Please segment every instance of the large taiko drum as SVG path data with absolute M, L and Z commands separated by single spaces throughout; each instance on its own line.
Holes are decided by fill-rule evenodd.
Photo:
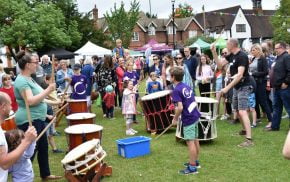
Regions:
M 87 101 L 88 100 L 75 100 L 71 99 L 66 101 L 69 103 L 68 110 L 68 112 L 69 114 L 76 113 L 88 112 Z
M 141 106 L 146 119 L 146 125 L 147 131 L 151 132 L 152 133 L 159 133 L 161 132 L 169 126 L 172 122 L 173 117 L 172 115 L 174 112 L 174 106 L 172 103 L 170 93 L 171 95 L 171 91 L 167 90 L 163 91 L 162 91 L 150 94 L 142 97 L 140 103 Z
M 67 119 L 70 126 L 72 125 L 85 124 L 94 124 L 95 122 L 95 120 L 96 114 L 92 113 L 73 113 L 75 114 L 71 114 L 66 117 L 66 119 Z
M 2 129 L 7 131 L 12 130 L 17 128 L 17 126 L 15 120 L 15 115 L 13 111 L 11 111 L 8 118 L 4 120 L 5 121 L 1 123 L 1 127 Z
M 217 138 L 217 133 L 216 122 L 217 114 L 216 116 L 217 110 L 217 106 L 218 102 L 216 99 L 205 97 L 195 97 L 199 110 L 202 104 L 207 105 L 209 109 L 208 112 L 201 112 L 201 116 L 199 120 L 197 121 L 198 133 L 198 140 L 212 140 L 216 138 Z M 183 132 L 182 122 L 179 120 L 177 123 L 176 134 L 176 138 L 181 139 L 184 137 Z
M 71 150 L 83 143 L 92 139 L 100 139 L 101 142 L 102 137 L 102 133 L 103 127 L 98 125 L 92 124 L 80 124 L 78 125 L 69 126 L 69 127 L 65 129 L 65 133 L 67 134 L 67 138 L 69 147 L 69 150 Z
M 104 158 L 105 158 L 107 154 L 106 153 L 103 149 L 100 144 L 100 140 L 98 139 L 93 139 L 84 143 L 83 143 L 72 150 L 67 154 L 61 162 L 66 170 L 71 172 L 74 175 L 83 175 L 87 173 L 90 169 L 94 168 L 97 164 L 101 163 Z

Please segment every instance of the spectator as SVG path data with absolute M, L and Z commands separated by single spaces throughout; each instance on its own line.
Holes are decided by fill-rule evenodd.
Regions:
M 150 75 L 150 79 L 152 80 L 148 82 L 146 88 L 148 89 L 146 89 L 149 94 L 160 91 L 162 91 L 162 88 L 160 82 L 157 81 L 157 77 L 155 72 L 151 72 Z
M 71 80 L 72 74 L 73 76 L 73 71 L 69 68 L 67 67 L 68 65 L 66 60 L 62 60 L 61 59 L 60 64 L 61 69 L 57 71 L 56 76 L 56 83 L 57 83 L 59 87 L 58 88 L 60 92 L 64 92 L 65 89 Z M 67 92 L 70 93 L 71 93 L 71 89 L 69 88 Z
M 47 55 L 43 55 L 41 58 L 41 62 L 42 62 L 41 66 L 43 69 L 45 75 L 51 75 L 52 71 L 52 65 L 50 61 L 49 62 L 49 57 Z
M 10 75 L 4 74 L 2 77 L 2 87 L 0 89 L 1 92 L 4 92 L 8 94 L 10 98 L 11 102 L 12 109 L 15 113 L 16 112 L 18 108 L 18 103 L 17 105 L 16 98 L 14 92 L 14 88 L 12 84 Z
M 152 74 L 150 73 L 155 72 L 157 77 L 157 78 L 161 77 L 162 73 L 162 66 L 163 66 L 160 62 L 160 57 L 158 55 L 154 55 L 153 57 L 153 61 L 154 63 L 149 69 L 149 73 Z
M 198 65 L 198 63 L 197 59 L 193 56 L 191 54 L 190 49 L 189 47 L 185 47 L 184 49 L 184 53 L 185 57 L 184 60 L 184 64 L 186 64 L 189 70 L 189 72 L 192 78 L 193 84 L 193 85 L 194 88 L 195 87 L 196 74 L 196 70 Z M 195 90 L 193 87 L 193 89 L 193 91 Z
M 117 57 L 117 59 L 121 57 L 125 58 L 124 53 L 124 48 L 122 46 L 122 40 L 118 39 L 116 41 L 116 46 L 113 50 L 113 54 L 116 59 Z
M 119 58 L 119 65 L 116 69 L 117 81 L 116 89 L 117 88 L 116 94 L 118 98 L 119 107 L 121 108 L 122 107 L 122 103 L 123 87 L 123 79 L 125 71 L 124 60 L 124 58 Z
M 178 53 L 176 56 L 176 61 L 175 61 L 177 66 L 181 67 L 184 71 L 183 81 L 182 82 L 189 86 L 189 87 L 193 89 L 194 88 L 192 84 L 193 84 L 191 76 L 189 72 L 186 64 L 183 64 L 183 59 L 182 54 Z
M 164 63 L 162 69 L 162 74 L 163 86 L 165 89 L 169 89 L 169 87 L 171 84 L 171 78 L 170 69 L 174 67 L 174 62 L 173 58 L 170 54 L 166 54 L 163 59 L 164 59 Z
M 84 63 L 84 65 L 82 69 L 81 70 L 81 74 L 85 76 L 86 78 L 86 98 L 89 112 L 91 112 L 91 95 L 93 84 L 94 69 L 92 65 L 93 64 L 91 59 L 89 58 L 87 58 Z

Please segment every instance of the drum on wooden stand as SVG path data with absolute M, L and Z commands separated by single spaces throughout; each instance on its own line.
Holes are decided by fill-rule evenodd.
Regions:
M 83 124 L 94 124 L 95 122 L 96 115 L 93 113 L 73 113 L 75 114 L 71 114 L 66 117 L 66 119 L 67 119 L 70 126 L 72 125 Z
M 217 130 L 216 126 L 217 112 L 217 106 L 218 102 L 216 99 L 205 97 L 195 97 L 195 99 L 198 104 L 199 111 L 202 104 L 203 105 L 208 105 L 208 112 L 199 112 L 201 113 L 201 117 L 200 118 L 197 122 L 198 126 L 198 140 L 212 140 L 216 138 L 217 138 Z M 182 124 L 180 120 L 179 121 L 177 124 L 176 134 L 176 138 L 180 139 L 184 139 L 183 138 Z
M 1 123 L 1 127 L 2 129 L 7 131 L 15 129 L 17 129 L 17 126 L 15 120 L 15 115 L 13 111 L 11 111 L 8 118 L 4 120 L 5 121 Z
M 69 114 L 76 113 L 88 112 L 87 101 L 88 100 L 75 100 L 71 99 L 66 101 L 69 103 L 68 112 Z
M 171 91 L 170 90 L 166 90 L 154 93 L 142 97 L 140 103 L 141 106 L 146 120 L 146 130 L 152 133 L 159 133 L 161 132 L 169 126 L 172 122 L 173 117 L 172 115 L 174 112 L 174 105 L 172 104 L 171 97 Z
M 103 127 L 98 125 L 92 124 L 80 124 L 78 125 L 69 126 L 69 127 L 65 129 L 65 133 L 67 134 L 67 138 L 69 147 L 69 150 L 71 150 L 83 143 L 92 139 L 100 139 L 101 142 L 102 137 L 102 133 Z
M 100 144 L 100 140 L 98 139 L 93 139 L 84 143 L 83 143 L 72 150 L 67 154 L 61 162 L 66 170 L 71 172 L 74 175 L 84 175 L 89 169 L 93 168 L 105 158 L 107 154 L 106 153 L 103 149 Z

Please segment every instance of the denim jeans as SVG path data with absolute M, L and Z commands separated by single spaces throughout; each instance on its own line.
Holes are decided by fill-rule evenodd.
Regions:
M 289 86 L 285 89 L 274 89 L 273 109 L 273 113 L 272 128 L 274 130 L 278 130 L 280 129 L 280 125 L 283 108 L 283 104 L 287 112 L 290 117 L 290 86 Z

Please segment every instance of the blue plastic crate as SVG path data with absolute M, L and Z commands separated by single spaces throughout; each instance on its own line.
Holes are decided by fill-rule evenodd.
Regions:
M 132 158 L 149 154 L 150 152 L 150 142 L 151 138 L 143 136 L 135 136 L 137 137 L 133 137 L 122 139 L 116 140 L 118 148 L 118 154 L 126 158 Z

